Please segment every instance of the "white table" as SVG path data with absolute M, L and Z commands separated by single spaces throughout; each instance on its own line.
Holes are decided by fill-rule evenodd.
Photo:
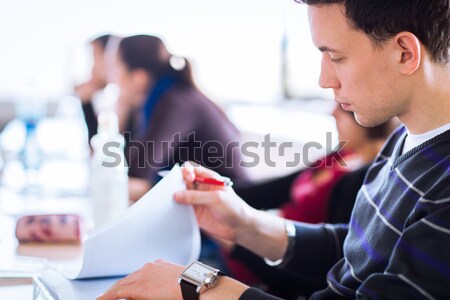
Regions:
M 81 246 L 77 244 L 56 245 L 32 244 L 19 245 L 14 236 L 15 218 L 10 216 L 4 215 L 0 217 L 0 299 L 21 300 L 32 299 L 32 281 L 25 273 L 32 274 L 50 264 L 57 263 L 63 263 L 79 257 L 81 253 Z M 24 278 L 12 279 L 2 278 L 8 272 L 13 275 L 19 275 L 23 272 Z

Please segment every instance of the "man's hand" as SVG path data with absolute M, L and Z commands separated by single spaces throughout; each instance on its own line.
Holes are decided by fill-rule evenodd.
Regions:
M 149 263 L 145 265 L 137 271 L 120 280 L 115 284 L 101 296 L 96 299 L 99 300 L 133 299 L 145 300 L 169 300 L 182 299 L 181 290 L 178 282 L 178 278 L 184 269 L 184 266 L 176 265 L 162 260 L 158 260 L 153 263 Z
M 123 299 L 146 300 L 182 300 L 181 288 L 178 283 L 178 279 L 185 267 L 167 262 L 162 260 L 158 260 L 153 263 L 146 264 L 144 267 L 114 284 L 105 294 L 97 298 L 97 300 L 112 300 Z M 208 289 L 201 294 L 201 300 L 212 300 L 220 299 L 237 300 L 247 288 L 249 287 L 228 277 L 224 276 L 219 278 L 216 287 Z
M 92 98 L 96 92 L 104 88 L 106 84 L 103 84 L 91 78 L 90 80 L 84 83 L 80 84 L 75 87 L 75 93 L 80 99 L 82 103 L 87 103 L 91 102 Z
M 221 178 L 218 174 L 202 167 L 196 167 L 186 164 L 182 170 L 184 179 L 186 183 L 188 190 L 175 193 L 175 200 L 180 203 L 184 204 L 193 205 L 197 218 L 199 224 L 202 229 L 216 237 L 232 242 L 236 241 L 237 235 L 246 227 L 252 213 L 253 209 L 246 204 L 230 187 L 220 187 L 203 183 L 194 184 L 195 177 Z
M 265 212 L 253 209 L 238 196 L 231 187 L 225 187 L 208 184 L 194 183 L 196 176 L 220 179 L 220 175 L 212 171 L 199 166 L 194 167 L 188 163 L 182 169 L 184 180 L 186 183 L 188 190 L 179 192 L 175 194 L 175 200 L 180 203 L 184 204 L 193 205 L 199 226 L 214 238 L 218 238 L 241 245 L 261 256 L 269 258 L 271 260 L 276 260 L 282 257 L 287 249 L 288 241 L 285 230 L 284 219 L 269 214 Z

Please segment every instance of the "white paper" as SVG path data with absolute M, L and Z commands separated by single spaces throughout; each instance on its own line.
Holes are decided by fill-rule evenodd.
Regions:
M 176 203 L 173 198 L 174 192 L 185 189 L 182 177 L 180 166 L 175 166 L 168 175 L 167 175 L 135 204 L 128 209 L 121 217 L 114 221 L 106 224 L 88 236 L 84 242 L 83 259 L 76 265 L 63 268 L 63 272 L 69 279 L 75 279 L 126 275 L 142 267 L 145 263 L 154 261 L 158 259 L 164 259 L 171 262 L 186 265 L 198 258 L 200 251 L 200 233 L 192 206 L 183 205 Z

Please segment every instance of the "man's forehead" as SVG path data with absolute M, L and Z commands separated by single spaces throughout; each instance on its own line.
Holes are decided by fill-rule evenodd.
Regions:
M 307 10 L 310 23 L 312 19 L 316 20 L 317 19 L 321 21 L 323 20 L 342 23 L 347 25 L 347 21 L 345 11 L 345 6 L 342 4 L 335 3 L 331 4 L 317 6 L 315 5 L 308 5 Z
M 345 40 L 349 38 L 349 35 L 356 30 L 351 28 L 345 16 L 343 4 L 329 4 L 331 5 L 313 6 L 308 6 L 308 16 L 310 25 L 311 35 L 313 42 L 318 49 L 322 51 L 333 52 L 342 52 L 342 48 L 346 44 Z

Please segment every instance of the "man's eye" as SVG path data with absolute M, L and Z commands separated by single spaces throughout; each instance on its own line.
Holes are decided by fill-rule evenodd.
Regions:
M 335 63 L 339 63 L 342 62 L 343 58 L 331 58 L 331 62 Z

